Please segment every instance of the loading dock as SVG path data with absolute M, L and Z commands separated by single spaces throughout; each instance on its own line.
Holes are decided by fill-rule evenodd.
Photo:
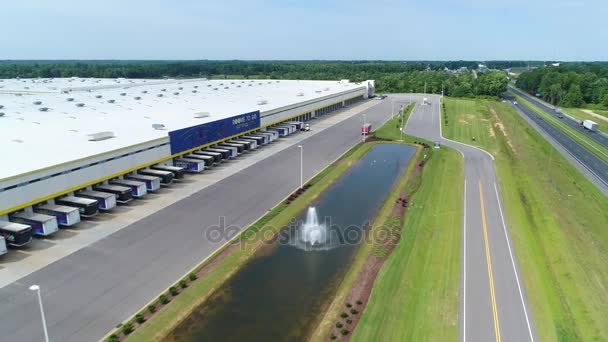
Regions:
M 174 176 L 173 172 L 169 171 L 150 169 L 143 169 L 138 171 L 139 174 L 144 175 L 157 177 L 160 179 L 160 183 L 163 185 L 168 185 L 172 183 L 173 181 Z
M 43 236 L 48 236 L 58 231 L 58 224 L 56 218 L 53 216 L 42 214 L 37 213 L 19 212 L 10 214 L 9 219 L 12 222 L 31 226 L 33 236 L 34 235 Z
M 122 186 L 130 188 L 132 197 L 139 198 L 144 197 L 147 193 L 147 188 L 145 183 L 140 181 L 131 180 L 123 179 L 115 179 L 109 182 L 111 183 L 109 184 Z
M 116 196 L 116 201 L 120 204 L 124 204 L 130 202 L 132 199 L 132 191 L 130 187 L 116 185 L 108 184 L 100 184 L 93 187 L 94 190 L 104 192 L 111 193 Z
M 11 222 L 4 221 L 0 221 L 0 235 L 5 238 L 5 241 L 8 246 L 19 247 L 25 246 L 31 242 L 32 238 L 32 228 L 28 225 Z
M 216 146 L 224 148 L 232 147 L 237 149 L 237 155 L 243 153 L 244 150 L 244 146 L 241 144 L 235 144 L 228 142 L 223 142 L 221 143 L 216 145 Z
M 174 164 L 179 167 L 182 167 L 184 171 L 191 172 L 199 173 L 203 171 L 205 168 L 205 161 L 199 159 L 195 159 L 184 157 L 186 158 L 178 158 L 174 159 Z
M 213 167 L 216 163 L 215 160 L 216 160 L 213 156 L 201 154 L 193 153 L 186 156 L 187 158 L 195 160 L 199 160 L 203 162 L 206 169 Z
M 173 173 L 173 178 L 176 179 L 182 179 L 184 176 L 184 170 L 182 167 L 166 165 L 156 165 L 151 167 L 151 169 L 155 170 L 168 171 Z
M 79 210 L 80 216 L 85 218 L 90 217 L 97 215 L 99 209 L 97 200 L 90 199 L 73 196 L 66 196 L 66 197 L 55 198 L 55 203 L 59 205 L 63 205 L 76 208 Z
M 97 200 L 99 209 L 105 211 L 110 210 L 117 206 L 117 202 L 116 195 L 112 193 L 103 192 L 90 190 L 84 190 L 76 192 L 75 195 L 77 197 L 92 199 Z
M 53 216 L 56 218 L 57 222 L 60 226 L 72 226 L 80 222 L 80 218 L 79 209 L 71 207 L 62 205 L 50 204 L 42 204 L 33 208 L 34 212 Z
M 124 179 L 137 181 L 144 182 L 146 186 L 146 191 L 151 192 L 158 190 L 160 188 L 161 181 L 159 177 L 143 175 L 139 174 L 129 174 L 124 176 Z
M 225 160 L 232 158 L 232 150 L 224 149 L 217 147 L 210 147 L 202 150 L 200 151 L 207 152 L 212 152 L 219 153 L 222 155 L 222 159 Z

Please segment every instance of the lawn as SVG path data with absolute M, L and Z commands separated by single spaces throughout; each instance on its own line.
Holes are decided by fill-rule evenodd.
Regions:
M 374 284 L 370 300 L 358 325 L 350 339 L 353 341 L 456 341 L 458 337 L 458 308 L 460 272 L 462 199 L 463 183 L 463 161 L 461 155 L 455 150 L 443 148 L 434 152 L 424 169 L 419 189 L 414 196 L 405 218 L 401 239 L 382 268 Z
M 512 93 L 511 95 L 515 96 L 520 103 L 530 108 L 548 122 L 556 127 L 586 148 L 601 159 L 608 162 L 608 148 L 606 148 L 600 144 L 580 133 L 575 131 L 569 127 L 559 119 L 549 114 L 537 107 L 527 100 Z
M 608 199 L 506 103 L 486 100 L 469 100 L 445 98 L 449 118 L 472 114 L 469 121 L 478 123 L 469 125 L 452 119 L 444 130 L 446 137 L 469 143 L 468 136 L 493 128 L 495 136 L 479 138 L 477 143 L 495 155 L 498 177 L 510 231 L 538 335 L 540 341 L 608 341 L 608 256 Z

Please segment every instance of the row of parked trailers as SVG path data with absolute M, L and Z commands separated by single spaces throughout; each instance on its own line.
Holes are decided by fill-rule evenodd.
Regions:
M 101 211 L 108 211 L 120 204 L 125 204 L 136 198 L 144 197 L 148 192 L 153 192 L 172 183 L 174 179 L 182 179 L 185 172 L 199 172 L 250 151 L 300 130 L 303 124 L 299 122 L 287 122 L 205 148 L 175 159 L 174 166 L 166 165 L 156 165 L 105 183 L 96 185 L 89 189 L 77 191 L 72 195 L 61 197 L 54 199 L 54 204 L 45 203 L 34 206 L 30 212 L 23 211 L 10 214 L 9 221 L 0 221 L 0 255 L 7 252 L 6 245 L 14 247 L 22 247 L 31 242 L 33 235 L 46 236 L 53 234 L 61 227 L 69 227 L 78 224 L 82 218 L 89 218 L 95 216 Z

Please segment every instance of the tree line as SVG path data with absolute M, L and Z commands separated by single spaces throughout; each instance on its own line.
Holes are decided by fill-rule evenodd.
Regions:
M 493 72 L 475 73 L 479 63 L 472 61 L 429 61 L 407 62 L 371 61 L 204 61 L 0 61 L 0 78 L 50 78 L 73 77 L 114 78 L 133 78 L 200 77 L 294 79 L 327 80 L 349 79 L 354 82 L 375 79 L 378 92 L 424 92 L 440 94 L 443 89 L 445 95 L 460 96 L 477 96 L 481 95 L 496 96 L 506 89 L 507 79 L 503 72 Z M 525 65 L 524 62 L 497 62 L 486 62 L 486 66 L 507 67 Z M 449 71 L 466 67 L 466 71 L 455 73 Z
M 533 95 L 537 95 L 544 100 L 558 106 L 571 107 L 581 107 L 585 106 L 603 108 L 608 108 L 608 63 L 570 63 L 557 66 L 550 66 L 529 71 L 524 72 L 518 76 L 517 83 L 518 87 Z

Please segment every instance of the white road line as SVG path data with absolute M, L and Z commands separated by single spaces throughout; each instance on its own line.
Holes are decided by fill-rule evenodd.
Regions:
M 497 187 L 496 182 L 494 182 L 494 187 L 502 223 L 503 229 L 505 236 L 512 265 L 515 276 L 520 297 L 527 325 L 530 338 L 530 341 L 534 342 L 534 339 L 529 319 L 528 314 L 523 295 L 519 278 L 514 259 L 509 239 L 507 232 L 501 203 Z
M 467 202 L 466 198 L 467 194 L 467 183 L 465 178 L 464 183 L 464 197 L 463 220 L 463 337 L 462 341 L 466 342 L 466 283 L 467 285 L 466 278 L 467 273 L 466 266 L 467 261 L 466 257 L 467 251 L 467 247 L 466 240 L 467 242 L 466 208 Z

